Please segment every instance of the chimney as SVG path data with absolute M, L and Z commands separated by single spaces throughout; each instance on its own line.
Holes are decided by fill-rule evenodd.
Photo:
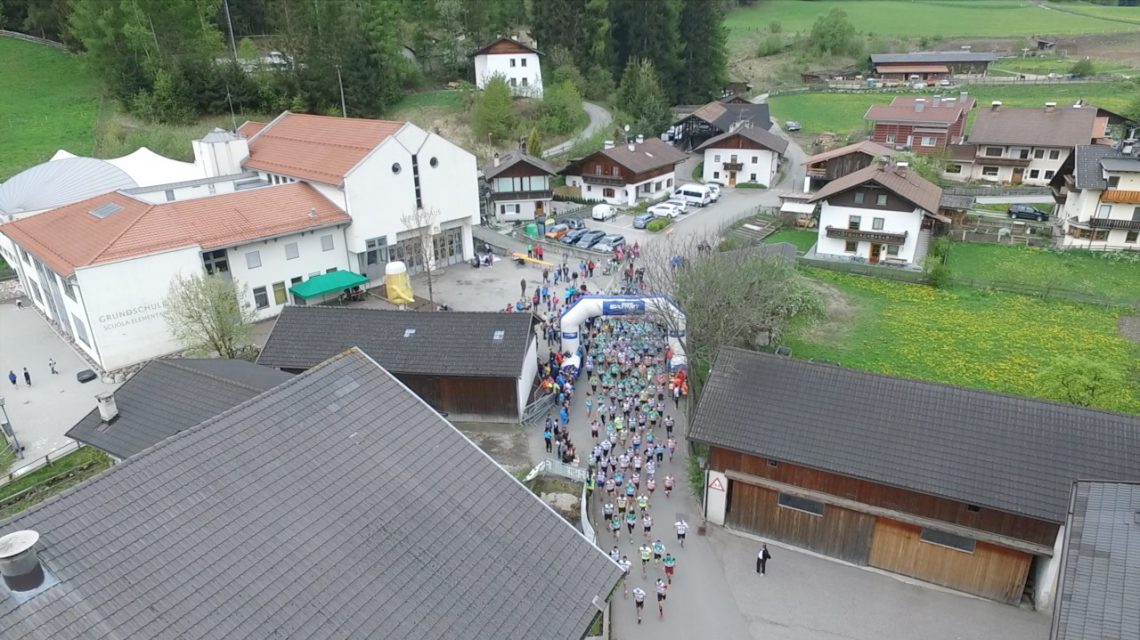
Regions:
M 644 137 L 642 134 L 638 134 L 635 139 L 637 144 L 643 144 L 644 142 Z
M 612 149 L 614 148 L 615 144 L 613 140 L 605 140 L 603 146 L 603 150 L 607 150 Z
M 1121 150 L 1123 154 L 1131 155 L 1136 147 L 1135 147 L 1137 140 L 1130 138 L 1124 140 L 1122 144 Z
M 966 91 L 962 91 L 959 95 L 959 101 L 964 104 L 967 100 L 969 96 L 968 92 Z
M 6 535 L 0 538 L 0 575 L 8 588 L 14 592 L 26 592 L 35 590 L 42 585 L 45 579 L 43 568 L 38 559 L 35 547 L 39 539 L 39 534 L 32 530 L 21 530 Z
M 922 113 L 925 109 L 926 104 L 924 98 L 917 98 L 914 103 L 914 108 L 915 112 Z
M 932 103 L 932 107 L 937 107 L 941 106 L 942 102 L 942 96 L 940 95 L 934 95 L 933 98 Z
M 633 152 L 634 150 L 635 152 L 635 146 L 634 142 L 630 141 L 629 141 L 627 145 L 629 151 Z
M 493 166 L 497 168 L 500 164 L 501 160 L 500 156 L 497 152 L 494 154 L 493 161 Z
M 1002 102 L 996 100 L 991 102 L 991 111 L 998 111 L 1002 105 Z
M 895 173 L 899 175 L 905 175 L 908 167 L 910 163 L 901 161 L 896 163 L 895 168 Z
M 97 404 L 101 419 L 105 423 L 109 423 L 116 419 L 118 415 L 118 411 L 113 392 L 107 392 L 96 395 Z M 310 210 L 310 216 L 315 216 L 315 210 Z
M 1055 102 L 1046 102 L 1044 110 L 1046 113 L 1051 113 L 1055 111 L 1057 103 Z

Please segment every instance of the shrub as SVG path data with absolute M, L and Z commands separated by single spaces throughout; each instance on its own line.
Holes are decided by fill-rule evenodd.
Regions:
M 756 189 L 766 189 L 767 185 L 755 182 L 739 182 L 735 184 L 735 188 Z
M 938 289 L 946 288 L 951 284 L 952 276 L 949 266 L 939 261 L 926 269 L 927 284 L 932 287 Z
M 658 232 L 669 226 L 672 222 L 672 218 L 656 218 L 649 222 L 646 229 L 651 232 Z
M 1087 77 L 1095 75 L 1095 68 L 1093 63 L 1090 59 L 1086 58 L 1075 63 L 1069 73 L 1076 77 Z
M 692 172 L 692 179 L 697 182 L 703 182 L 703 161 L 700 161 L 695 167 Z
M 766 57 L 775 55 L 783 52 L 786 46 L 784 40 L 781 36 L 775 34 L 771 34 L 761 41 L 756 52 L 758 57 Z

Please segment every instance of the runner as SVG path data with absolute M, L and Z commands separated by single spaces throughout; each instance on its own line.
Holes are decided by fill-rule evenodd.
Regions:
M 637 586 L 633 591 L 635 601 L 635 605 L 638 624 L 640 625 L 642 621 L 642 614 L 644 605 L 644 601 L 646 594 L 644 590 Z
M 624 593 L 623 597 L 627 598 L 629 594 L 629 590 L 630 572 L 632 565 L 631 561 L 629 560 L 627 556 L 623 555 L 618 563 L 625 575 L 625 579 L 623 580 L 624 586 Z
M 663 619 L 664 613 L 664 603 L 666 599 L 666 594 L 668 587 L 662 579 L 658 578 L 656 581 L 656 590 L 659 609 L 659 617 Z
M 647 567 L 652 555 L 652 549 L 647 542 L 639 547 L 639 555 L 642 565 L 642 573 L 643 577 L 646 577 Z
M 673 489 L 674 484 L 674 480 L 672 475 L 667 474 L 663 480 L 665 496 L 669 498 Z
M 626 523 L 629 535 L 630 535 L 630 544 L 633 544 L 634 540 L 632 535 L 637 522 L 637 517 L 632 509 L 627 512 L 626 518 Z
M 680 546 L 684 549 L 684 543 L 688 528 L 687 522 L 683 518 L 674 523 L 675 528 L 678 541 Z
M 645 511 L 642 519 L 644 534 L 647 541 L 649 540 L 651 532 L 652 526 L 652 518 L 647 511 Z
M 665 545 L 661 541 L 660 539 L 656 539 L 652 545 L 655 564 L 659 564 L 666 551 Z M 615 546 L 614 551 L 617 550 Z
M 610 552 L 610 557 L 615 563 L 619 562 L 621 557 L 619 547 L 615 545 Z
M 675 571 L 676 559 L 670 552 L 665 555 L 663 562 L 667 581 L 670 585 Z
M 616 515 L 611 518 L 610 522 L 611 530 L 616 542 L 620 542 L 621 519 Z

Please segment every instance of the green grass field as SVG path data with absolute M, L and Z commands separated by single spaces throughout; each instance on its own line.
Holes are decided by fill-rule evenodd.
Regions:
M 411 94 L 390 108 L 389 111 L 395 113 L 402 113 L 425 108 L 440 108 L 451 111 L 460 111 L 463 107 L 462 96 L 461 92 L 453 90 L 437 90 Z
M 98 83 L 85 72 L 77 56 L 42 45 L 0 37 L 0 87 L 4 87 L 4 98 L 0 100 L 0 135 L 3 151 L 0 155 L 0 182 L 35 164 L 48 160 L 57 149 L 64 148 L 78 155 L 92 154 L 96 141 L 96 126 L 100 109 L 100 95 Z
M 730 40 L 751 37 L 774 21 L 778 21 L 786 32 L 808 32 L 817 18 L 834 8 L 844 9 L 857 30 L 867 34 L 909 37 L 937 36 L 1008 37 L 1039 35 L 1062 35 L 1116 33 L 1136 30 L 1138 25 L 1123 20 L 1140 20 L 1140 9 L 1121 7 L 1065 5 L 1082 13 L 1078 15 L 1040 7 L 1028 1 L 995 0 L 820 0 L 809 2 L 798 0 L 766 0 L 753 6 L 732 11 L 726 19 Z
M 1047 75 L 1053 73 L 1061 75 L 1068 74 L 1074 65 L 1083 58 L 1076 56 L 1042 56 L 1036 57 L 1001 59 L 991 65 L 991 74 L 995 71 L 1005 71 L 1010 73 L 1025 74 Z M 1097 60 L 1093 60 L 1094 73 L 1098 75 L 1107 74 L 1127 74 L 1134 71 L 1133 67 L 1114 62 Z
M 1076 250 L 1052 251 L 1035 248 L 992 244 L 954 243 L 950 251 L 949 264 L 954 277 L 961 278 L 980 284 L 991 282 L 1005 282 L 1042 288 L 1054 288 L 1100 295 L 1107 299 L 1133 304 L 1140 302 L 1140 260 L 1133 262 L 1114 259 L 1108 254 Z
M 45 466 L 0 487 L 0 518 L 9 517 L 70 488 L 110 467 L 112 463 L 111 457 L 92 447 L 84 447 L 53 462 L 51 466 Z
M 1131 371 L 1140 356 L 1140 346 L 1119 337 L 1117 323 L 1124 310 L 964 288 L 938 290 L 924 286 L 808 268 L 807 275 L 842 293 L 848 304 L 841 312 L 833 308 L 827 323 L 794 326 L 785 342 L 797 357 L 827 360 L 857 369 L 1040 398 L 1037 372 L 1057 358 L 1072 355 L 1092 356 L 1122 371 Z M 1133 383 L 1104 396 L 1100 408 L 1140 414 L 1140 392 Z
M 933 93 L 920 94 L 915 92 L 894 94 L 881 92 L 845 93 L 806 92 L 773 96 L 768 100 L 774 118 L 781 120 L 795 120 L 801 123 L 804 133 L 817 133 L 828 131 L 843 134 L 865 130 L 868 124 L 862 118 L 872 104 L 889 104 L 895 95 L 925 95 L 928 99 Z M 978 101 L 979 108 L 999 99 L 1006 107 L 1040 107 L 1050 100 L 1062 105 L 1071 104 L 1079 98 L 1111 110 L 1120 110 L 1128 106 L 1131 92 L 1119 83 L 1059 83 L 1051 84 L 983 85 L 963 87 Z M 948 95 L 957 95 L 959 89 L 949 90 Z
M 797 229 L 781 229 L 763 239 L 764 244 L 771 244 L 785 242 L 795 245 L 800 253 L 806 253 L 817 242 L 818 238 L 817 232 L 813 230 Z

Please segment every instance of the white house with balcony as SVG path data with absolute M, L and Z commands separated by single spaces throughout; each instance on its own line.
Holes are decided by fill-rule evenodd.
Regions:
M 482 90 L 491 78 L 497 75 L 502 76 L 515 96 L 530 97 L 539 99 L 543 98 L 543 84 L 540 60 L 541 52 L 513 38 L 502 37 L 486 45 L 473 53 L 476 86 Z
M 927 252 L 937 222 L 948 223 L 949 219 L 938 212 L 942 189 L 911 171 L 906 164 L 883 161 L 829 182 L 809 199 L 809 203 L 821 202 L 819 227 L 815 255 L 826 258 L 857 259 L 873 264 L 886 264 L 898 266 L 915 266 L 921 263 Z
M 1097 108 L 1089 105 L 1061 107 L 1050 101 L 1041 108 L 1009 108 L 994 100 L 988 109 L 979 110 L 965 145 L 952 145 L 943 175 L 945 179 L 962 181 L 973 180 L 1010 184 L 1045 186 L 1056 176 L 1077 145 L 1086 145 L 1105 136 L 1108 119 L 1097 115 Z
M 566 178 L 566 186 L 579 189 L 580 197 L 590 201 L 604 202 L 618 206 L 633 206 L 640 200 L 654 200 L 663 198 L 672 193 L 675 187 L 675 166 L 686 159 L 687 155 L 657 138 L 646 139 L 638 136 L 627 144 L 616 145 L 611 141 L 605 141 L 603 149 L 581 159 L 573 160 L 561 172 Z
M 557 173 L 551 165 L 540 159 L 518 151 L 512 151 L 502 155 L 498 154 L 481 170 L 490 190 L 489 200 L 493 215 L 500 221 L 527 221 L 544 218 L 549 211 L 553 196 L 551 180 Z
M 1061 246 L 1097 250 L 1140 250 L 1140 150 L 1134 141 L 1127 141 L 1118 149 L 1102 145 L 1084 145 L 1076 147 L 1073 174 L 1064 178 L 1064 198 L 1060 211 L 1063 234 L 1060 240 Z
M 777 171 L 780 161 L 788 145 L 788 141 L 762 128 L 749 126 L 741 126 L 709 139 L 698 147 L 697 151 L 703 153 L 703 181 L 734 187 L 739 181 L 770 187 Z

